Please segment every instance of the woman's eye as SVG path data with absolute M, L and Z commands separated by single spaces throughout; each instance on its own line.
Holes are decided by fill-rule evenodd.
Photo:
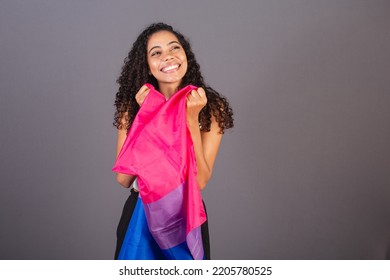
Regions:
M 180 46 L 175 46 L 171 49 L 174 50 L 180 49 Z
M 157 52 L 153 52 L 151 55 L 152 57 L 160 55 L 162 53 L 159 51 L 155 51 Z

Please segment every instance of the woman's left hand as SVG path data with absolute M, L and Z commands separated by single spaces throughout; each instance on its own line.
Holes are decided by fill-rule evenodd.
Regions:
M 211 177 L 214 163 L 217 155 L 222 136 L 219 125 L 212 113 L 211 115 L 209 131 L 201 131 L 199 124 L 199 114 L 203 107 L 204 108 L 207 103 L 206 91 L 200 87 L 196 90 L 192 90 L 187 97 L 187 123 L 191 136 L 195 154 L 197 169 L 197 180 L 200 190 L 204 189 L 208 181 Z
M 202 109 L 207 103 L 207 99 L 206 94 L 203 88 L 200 87 L 196 90 L 192 90 L 187 96 L 187 103 L 186 101 L 187 107 L 187 122 L 190 123 L 198 125 L 198 119 L 199 113 Z

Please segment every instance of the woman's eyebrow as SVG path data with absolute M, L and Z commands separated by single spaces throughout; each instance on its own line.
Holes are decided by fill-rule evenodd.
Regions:
M 174 43 L 176 43 L 180 45 L 181 44 L 177 41 L 172 41 L 167 44 L 168 46 Z
M 172 44 L 176 43 L 180 45 L 182 45 L 177 41 L 172 41 L 168 43 L 167 46 L 168 46 Z M 157 45 L 153 47 L 147 52 L 150 53 L 153 49 L 157 48 L 161 48 L 161 46 Z
M 149 53 L 154 49 L 157 48 L 161 48 L 161 46 L 157 46 L 159 45 L 153 47 L 149 50 L 148 54 Z

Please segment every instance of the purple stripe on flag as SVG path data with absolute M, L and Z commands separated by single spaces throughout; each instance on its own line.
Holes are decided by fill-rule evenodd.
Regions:
M 150 203 L 144 203 L 144 207 L 149 229 L 155 240 L 161 249 L 168 249 L 186 241 L 186 216 L 183 201 L 183 197 L 184 183 L 157 201 Z
M 194 259 L 197 260 L 202 260 L 204 257 L 204 253 L 202 241 L 201 231 L 201 227 L 200 226 L 196 228 L 195 228 L 190 232 L 188 233 L 187 238 L 187 244 Z

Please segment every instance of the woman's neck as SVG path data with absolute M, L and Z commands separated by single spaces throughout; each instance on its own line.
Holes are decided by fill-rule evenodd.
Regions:
M 159 83 L 159 91 L 164 95 L 167 100 L 175 93 L 177 92 L 179 87 L 180 83 Z

